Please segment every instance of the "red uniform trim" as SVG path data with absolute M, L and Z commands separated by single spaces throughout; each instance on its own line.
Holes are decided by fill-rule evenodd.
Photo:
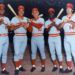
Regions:
M 26 33 L 15 33 L 16 36 L 26 36 Z
M 66 32 L 65 35 L 75 35 L 75 32 Z
M 55 37 L 60 36 L 60 34 L 49 34 L 50 37 Z
M 36 37 L 39 36 L 43 36 L 43 34 L 41 33 L 34 33 L 36 34 L 33 34 L 31 35 Z
M 0 34 L 0 36 L 8 36 L 8 34 Z

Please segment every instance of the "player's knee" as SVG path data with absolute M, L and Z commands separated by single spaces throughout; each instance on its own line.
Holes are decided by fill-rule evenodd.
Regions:
M 5 57 L 3 58 L 7 57 L 7 52 L 3 52 L 2 55 L 2 57 Z
M 36 58 L 36 54 L 34 53 L 31 54 L 32 59 L 35 59 Z
M 75 52 L 72 52 L 73 59 L 75 59 Z
M 72 59 L 71 55 L 67 56 L 66 57 L 67 61 L 71 61 Z
M 43 60 L 47 58 L 46 57 L 45 55 L 41 57 Z
M 51 58 L 52 60 L 56 60 L 56 56 L 54 55 L 52 55 Z
M 21 54 L 19 56 L 20 59 L 23 59 L 23 56 L 25 55 Z
M 2 62 L 5 63 L 6 63 L 7 59 L 7 55 L 2 55 Z
M 44 59 L 46 58 L 45 52 L 44 51 L 41 55 L 41 58 Z
M 17 52 L 14 54 L 14 58 L 18 58 L 20 56 L 19 52 Z
M 62 52 L 58 52 L 58 54 L 57 54 L 59 58 L 62 58 Z

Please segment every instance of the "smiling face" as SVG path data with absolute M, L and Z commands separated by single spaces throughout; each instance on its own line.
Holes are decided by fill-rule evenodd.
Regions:
M 66 8 L 66 13 L 68 14 L 72 14 L 73 10 L 72 8 Z
M 73 7 L 74 7 L 72 3 L 67 3 L 66 6 L 66 13 L 68 14 L 72 14 L 73 12 Z
M 0 4 L 0 15 L 4 15 L 5 11 L 5 5 L 4 4 Z
M 20 16 L 23 16 L 24 14 L 24 10 L 22 9 L 21 8 L 18 12 L 19 17 Z
M 19 5 L 18 8 L 18 14 L 19 16 L 23 16 L 24 15 L 24 11 L 25 9 L 23 5 Z
M 33 8 L 32 10 L 32 14 L 34 18 L 38 18 L 39 14 L 39 12 L 37 8 Z
M 5 11 L 3 8 L 1 11 L 0 9 L 0 15 L 4 15 Z
M 54 16 L 55 13 L 55 9 L 53 8 L 49 8 L 48 10 L 49 16 L 50 18 L 54 18 L 55 14 Z

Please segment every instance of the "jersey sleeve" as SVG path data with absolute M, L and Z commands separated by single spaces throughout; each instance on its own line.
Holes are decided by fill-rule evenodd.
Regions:
M 4 22 L 5 24 L 10 25 L 10 21 L 9 18 L 5 17 Z
M 15 17 L 11 19 L 11 24 L 16 24 L 16 20 Z
M 55 23 L 57 24 L 55 25 L 60 25 L 58 24 L 62 23 L 62 20 L 58 19 L 57 19 Z
M 28 18 L 26 16 L 24 19 L 24 22 L 28 22 Z
M 43 18 L 41 18 L 39 22 L 40 24 L 44 25 L 45 22 Z
M 75 13 L 71 20 L 74 22 L 75 22 Z
M 64 22 L 66 20 L 66 16 L 63 16 L 62 18 L 62 22 Z
M 45 22 L 45 28 L 48 28 L 48 25 L 49 27 L 52 22 L 48 20 Z

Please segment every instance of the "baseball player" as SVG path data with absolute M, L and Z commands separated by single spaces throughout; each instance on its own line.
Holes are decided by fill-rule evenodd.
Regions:
M 48 41 L 50 51 L 52 60 L 53 62 L 54 68 L 53 66 L 52 72 L 55 72 L 58 68 L 58 62 L 56 56 L 56 52 L 58 57 L 59 63 L 59 72 L 63 72 L 63 68 L 62 63 L 63 60 L 62 55 L 61 43 L 60 30 L 59 32 L 58 27 L 61 22 L 61 20 L 59 19 L 55 19 L 55 14 L 54 16 L 55 12 L 54 8 L 49 8 L 48 12 L 50 16 L 50 18 L 45 22 L 45 26 L 48 32 L 49 32 L 49 36 Z M 54 22 L 54 20 L 55 20 L 55 21 Z
M 27 19 L 28 18 L 24 17 L 24 9 L 25 9 L 23 5 L 19 5 L 18 8 L 18 16 L 17 17 L 13 17 L 11 21 L 11 30 L 14 30 L 15 34 L 13 41 L 14 43 L 14 51 L 15 49 L 14 59 L 16 70 L 15 71 L 15 75 L 18 75 L 19 73 L 19 71 L 24 71 L 26 70 L 22 67 L 22 63 L 24 54 L 27 44 L 27 38 L 26 31 L 27 33 L 27 28 L 29 25 L 27 23 Z
M 31 72 L 35 71 L 36 69 L 35 61 L 36 61 L 37 48 L 39 48 L 39 49 L 41 56 L 41 60 L 42 58 L 41 62 L 42 68 L 41 67 L 41 72 L 44 72 L 45 70 L 45 61 L 46 57 L 45 54 L 44 41 L 43 33 L 44 31 L 44 19 L 39 17 L 39 12 L 38 8 L 33 8 L 32 10 L 32 14 L 34 18 L 32 19 L 31 20 L 30 25 L 31 25 L 33 30 L 32 31 L 31 47 L 31 51 L 32 51 L 31 57 L 32 61 L 31 59 L 32 65 Z
M 72 3 L 67 3 L 67 5 L 66 5 L 66 13 L 68 14 L 66 16 L 63 16 L 63 18 L 62 18 L 62 24 L 60 24 L 60 28 L 63 27 L 64 30 L 64 33 L 65 33 L 65 37 L 64 37 L 64 47 L 65 47 L 65 52 L 66 52 L 66 59 L 67 59 L 67 69 L 65 69 L 64 73 L 69 73 L 69 72 L 72 72 L 72 56 L 73 56 L 74 60 L 75 61 L 75 46 L 74 45 L 75 45 L 75 14 L 73 14 L 73 4 Z M 73 55 L 71 56 L 71 55 Z
M 5 9 L 5 5 L 4 4 L 0 4 L 0 58 L 2 58 L 2 72 L 0 73 L 4 74 L 8 74 L 10 73 L 6 71 L 6 67 L 7 59 L 7 55 L 9 43 L 8 34 L 8 27 L 10 24 L 9 18 L 5 16 L 4 17 Z

